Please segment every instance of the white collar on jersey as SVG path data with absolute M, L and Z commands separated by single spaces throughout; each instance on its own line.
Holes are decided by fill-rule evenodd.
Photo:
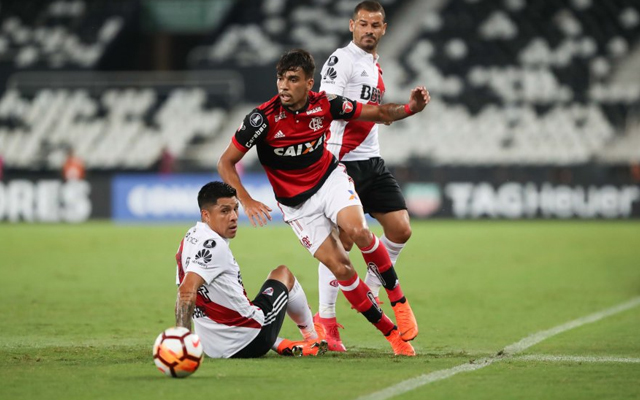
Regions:
M 376 54 L 375 58 L 372 54 L 371 54 L 357 46 L 352 40 L 348 45 L 347 48 L 354 53 L 360 56 L 369 56 L 373 58 L 374 63 L 377 63 L 379 59 L 379 54 Z
M 196 225 L 196 229 L 203 229 L 204 231 L 214 235 L 214 238 L 223 240 L 228 244 L 230 240 L 230 239 L 225 238 L 221 237 L 218 233 L 212 230 L 206 223 L 199 221 L 198 221 Z

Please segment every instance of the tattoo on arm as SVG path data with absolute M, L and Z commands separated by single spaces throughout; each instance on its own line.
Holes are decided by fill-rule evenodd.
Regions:
M 404 109 L 404 105 L 396 104 L 389 104 L 390 107 L 389 114 L 392 120 L 395 121 L 408 117 L 408 115 L 405 111 Z
M 178 295 L 176 303 L 175 315 L 176 319 L 176 326 L 185 327 L 191 331 L 191 325 L 192 317 L 195 307 L 196 292 L 184 292 L 178 291 Z
M 381 122 L 392 122 L 400 120 L 405 118 L 409 116 L 404 109 L 404 105 L 392 103 L 387 103 L 389 104 L 384 104 L 380 106 L 381 116 Z

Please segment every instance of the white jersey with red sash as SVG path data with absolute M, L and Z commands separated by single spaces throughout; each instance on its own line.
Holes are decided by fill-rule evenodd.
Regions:
M 228 358 L 251 342 L 259 333 L 264 323 L 264 314 L 261 309 L 253 305 L 247 296 L 243 285 L 239 267 L 229 247 L 228 240 L 221 237 L 204 223 L 198 222 L 195 226 L 188 230 L 176 255 L 177 267 L 177 284 L 181 283 L 187 272 L 193 272 L 201 276 L 206 283 L 199 288 L 196 300 L 196 307 L 193 317 L 195 332 L 201 337 L 207 356 L 217 358 Z
M 380 105 L 385 91 L 385 87 L 382 77 L 382 71 L 378 63 L 378 58 L 360 48 L 352 42 L 348 46 L 338 49 L 328 58 L 321 71 L 321 83 L 320 90 L 329 93 L 355 100 L 363 104 Z M 340 161 L 350 161 L 365 160 L 375 157 L 380 157 L 380 148 L 378 138 L 378 124 L 372 122 L 335 120 L 331 124 L 331 135 L 327 140 L 327 149 L 333 153 Z

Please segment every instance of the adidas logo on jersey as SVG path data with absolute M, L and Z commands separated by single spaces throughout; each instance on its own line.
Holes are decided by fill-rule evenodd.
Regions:
M 283 132 L 279 130 L 274 136 L 274 138 L 281 138 L 285 137 L 284 133 Z
M 368 73 L 367 75 L 366 71 L 363 70 L 362 74 L 361 72 L 361 77 L 368 77 Z

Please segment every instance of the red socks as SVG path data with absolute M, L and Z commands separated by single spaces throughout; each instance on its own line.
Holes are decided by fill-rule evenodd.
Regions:
M 397 276 L 387 250 L 380 242 L 378 238 L 372 234 L 372 240 L 369 246 L 360 249 L 367 266 L 373 273 L 377 275 L 385 289 L 391 302 L 396 302 L 402 299 L 404 295 L 399 284 Z
M 382 311 L 377 304 L 373 295 L 366 284 L 360 280 L 356 272 L 352 278 L 342 281 L 338 281 L 339 285 L 347 299 L 356 310 L 361 313 L 379 330 L 386 336 L 394 328 L 394 324 Z

